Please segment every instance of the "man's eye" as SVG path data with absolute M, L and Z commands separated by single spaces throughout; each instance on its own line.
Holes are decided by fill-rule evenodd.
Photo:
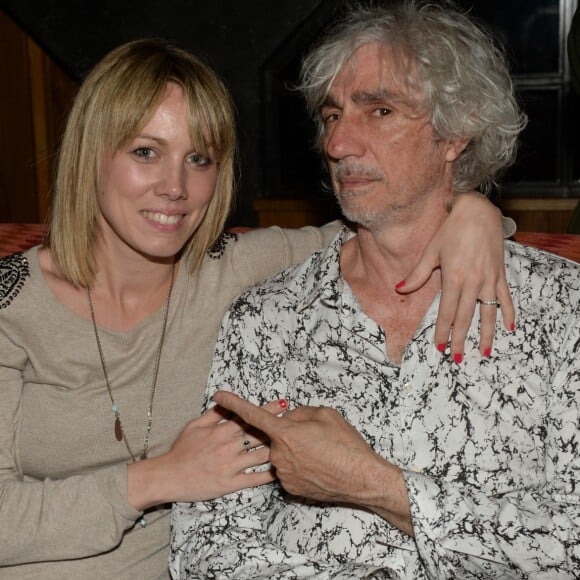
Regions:
M 341 116 L 337 113 L 330 113 L 325 115 L 323 113 L 322 118 L 322 120 L 324 125 L 337 121 L 340 117 Z
M 391 113 L 391 109 L 390 109 L 386 107 L 381 107 L 379 108 L 378 108 L 373 111 L 373 115 L 379 117 L 383 117 L 388 115 Z

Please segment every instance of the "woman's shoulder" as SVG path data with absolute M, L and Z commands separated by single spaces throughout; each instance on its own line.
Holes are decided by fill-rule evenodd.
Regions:
M 240 291 L 290 266 L 301 262 L 315 252 L 326 246 L 343 225 L 339 221 L 321 227 L 281 228 L 276 226 L 265 228 L 243 228 L 224 233 L 207 253 L 199 274 L 207 281 L 214 277 L 227 285 L 229 280 Z
M 283 228 L 276 226 L 264 228 L 236 228 L 221 235 L 207 253 L 207 257 L 212 260 L 217 260 L 232 257 L 240 264 L 256 265 L 256 262 L 270 262 L 281 268 L 291 265 L 303 260 L 311 254 L 325 246 L 342 226 L 341 222 L 333 222 L 321 227 L 308 226 L 300 228 Z
M 31 250 L 27 252 L 21 252 L 6 256 L 0 259 L 0 311 L 7 309 L 20 295 L 25 284 L 30 279 L 31 273 L 29 257 Z
M 206 253 L 206 257 L 211 260 L 219 260 L 224 257 L 225 254 L 230 252 L 233 250 L 234 246 L 239 240 L 239 232 L 223 232 Z

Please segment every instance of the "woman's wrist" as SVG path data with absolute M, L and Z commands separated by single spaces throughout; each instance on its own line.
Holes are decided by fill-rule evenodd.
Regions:
M 489 200 L 487 196 L 475 191 L 470 192 L 455 194 L 450 203 L 450 209 L 454 209 L 460 206 L 466 206 L 471 208 L 471 210 L 478 206 L 485 215 L 489 215 L 490 220 L 500 219 L 504 238 L 510 238 L 514 236 L 517 230 L 516 222 L 512 218 L 504 216 L 499 208 Z
M 167 490 L 166 471 L 163 467 L 163 456 L 153 458 L 128 464 L 128 501 L 132 506 L 141 511 L 151 507 L 172 501 Z

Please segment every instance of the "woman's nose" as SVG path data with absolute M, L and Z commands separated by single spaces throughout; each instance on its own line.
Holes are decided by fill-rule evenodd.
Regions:
M 156 195 L 175 201 L 181 199 L 187 199 L 188 196 L 186 180 L 186 171 L 182 164 L 169 164 L 163 168 L 163 172 L 156 189 Z

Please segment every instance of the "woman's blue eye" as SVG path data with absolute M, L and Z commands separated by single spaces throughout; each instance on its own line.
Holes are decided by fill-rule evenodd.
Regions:
M 212 161 L 207 157 L 201 154 L 197 153 L 196 153 L 190 156 L 190 158 L 191 162 L 196 165 L 201 166 L 209 165 Z
M 134 152 L 138 157 L 147 159 L 148 158 L 152 156 L 153 152 L 154 151 L 150 148 L 146 147 L 140 147 L 136 149 L 135 148 Z

